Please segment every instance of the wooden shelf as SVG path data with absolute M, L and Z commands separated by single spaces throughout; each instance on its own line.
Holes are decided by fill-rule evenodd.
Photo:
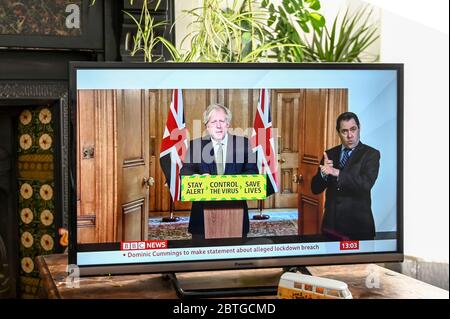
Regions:
M 160 299 L 176 299 L 177 295 L 170 281 L 166 279 L 160 274 L 123 275 L 91 277 L 82 277 L 79 281 L 80 288 L 68 288 L 66 280 L 67 255 L 59 254 L 58 255 L 38 256 L 36 260 L 43 283 L 42 297 L 47 298 L 80 299 L 127 298 Z M 449 292 L 374 264 L 362 264 L 358 265 L 322 266 L 307 267 L 312 275 L 330 278 L 346 282 L 354 298 L 375 299 L 396 299 L 449 298 Z M 231 272 L 236 278 L 253 273 L 257 276 L 266 275 L 273 273 L 280 273 L 280 267 L 270 269 L 203 272 L 183 273 L 185 278 L 190 276 L 194 277 L 213 278 L 218 281 L 223 277 L 229 277 Z M 257 298 L 277 298 L 276 295 Z

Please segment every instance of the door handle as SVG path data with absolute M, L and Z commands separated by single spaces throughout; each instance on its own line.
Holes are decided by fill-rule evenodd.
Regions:
M 143 184 L 142 182 L 143 186 L 144 186 L 148 189 L 152 186 L 153 186 L 155 182 L 153 177 L 150 176 L 149 178 L 145 178 L 144 176 L 143 180 Z
M 286 162 L 286 159 L 282 158 L 281 158 L 277 161 L 281 163 L 282 163 L 282 164 Z
M 294 174 L 292 180 L 294 183 L 298 184 L 302 183 L 304 179 L 302 175 L 303 174 L 296 175 L 298 174 Z

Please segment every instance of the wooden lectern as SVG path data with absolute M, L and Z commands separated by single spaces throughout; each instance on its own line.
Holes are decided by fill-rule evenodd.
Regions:
M 222 238 L 242 238 L 244 211 L 242 201 L 219 201 L 215 202 L 204 202 L 204 215 L 205 239 Z

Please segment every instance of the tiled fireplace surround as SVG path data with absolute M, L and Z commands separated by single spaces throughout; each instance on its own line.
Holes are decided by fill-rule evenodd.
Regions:
M 36 296 L 39 285 L 38 272 L 33 263 L 35 255 L 61 251 L 57 229 L 62 226 L 67 228 L 69 197 L 68 199 L 69 175 L 68 157 L 69 143 L 68 85 L 66 81 L 28 80 L 0 80 L 0 236 L 0 298 L 22 297 L 29 298 Z M 46 125 L 52 132 L 52 153 L 53 163 L 47 164 L 53 166 L 53 176 L 51 200 L 46 202 L 37 194 L 42 187 L 39 181 L 33 182 L 32 187 L 35 193 L 26 206 L 30 206 L 31 216 L 27 222 L 28 214 L 20 204 L 23 200 L 20 187 L 23 182 L 19 175 L 18 159 L 22 149 L 19 130 L 21 121 L 20 115 L 26 110 L 30 110 L 36 117 L 43 108 L 51 112 L 51 123 Z M 51 202 L 50 209 L 45 213 L 50 214 L 50 223 L 43 222 L 41 210 Z M 33 141 L 34 145 L 39 149 L 39 141 Z M 45 156 L 45 151 L 39 150 L 44 153 L 37 156 Z M 45 203 L 40 206 L 39 201 Z

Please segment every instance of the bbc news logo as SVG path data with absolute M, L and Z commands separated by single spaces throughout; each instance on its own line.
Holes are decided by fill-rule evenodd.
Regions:
M 161 249 L 167 249 L 168 247 L 167 240 L 147 240 L 145 241 L 129 241 L 121 242 L 121 249 L 122 251 L 127 250 L 140 250 Z

